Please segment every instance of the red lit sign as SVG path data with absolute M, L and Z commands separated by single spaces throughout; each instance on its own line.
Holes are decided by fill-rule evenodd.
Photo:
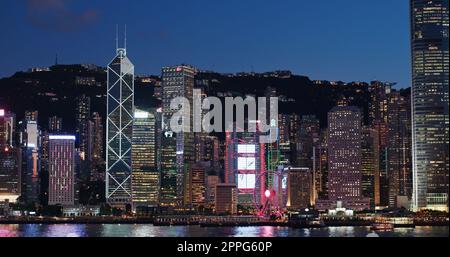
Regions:
M 5 110 L 4 109 L 0 109 L 0 116 L 4 116 L 5 114 Z

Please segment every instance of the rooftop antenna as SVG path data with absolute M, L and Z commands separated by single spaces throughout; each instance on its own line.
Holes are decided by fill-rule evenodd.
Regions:
M 127 26 L 125 23 L 124 34 L 124 49 L 128 48 L 127 47 Z
M 119 48 L 118 43 L 118 24 L 116 24 L 116 50 Z

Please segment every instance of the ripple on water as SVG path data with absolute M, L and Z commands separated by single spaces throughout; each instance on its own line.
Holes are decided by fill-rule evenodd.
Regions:
M 13 224 L 7 225 L 0 225 L 0 237 L 212 237 L 216 236 L 245 237 L 377 237 L 448 237 L 449 233 L 449 227 L 429 227 L 401 228 L 386 232 L 372 232 L 369 227 L 335 227 L 325 228 L 303 229 L 284 227 L 272 227 L 268 226 L 256 227 L 211 227 L 189 226 L 154 226 L 150 224 Z

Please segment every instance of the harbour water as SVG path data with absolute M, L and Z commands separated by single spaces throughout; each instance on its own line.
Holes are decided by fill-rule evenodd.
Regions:
M 0 225 L 0 237 L 373 237 L 449 237 L 449 226 L 432 227 L 396 228 L 392 231 L 378 231 L 375 233 L 371 231 L 370 227 L 331 227 L 304 229 L 298 228 L 265 226 L 251 227 L 211 227 L 189 226 L 154 226 L 151 224 L 8 224 L 4 225 Z

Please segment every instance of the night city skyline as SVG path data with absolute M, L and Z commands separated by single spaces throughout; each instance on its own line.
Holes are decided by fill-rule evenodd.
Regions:
M 0 46 L 4 50 L 0 63 L 0 242 L 2 237 L 148 237 L 171 245 L 164 249 L 175 254 L 248 253 L 272 254 L 291 242 L 272 239 L 314 237 L 448 237 L 449 233 L 449 26 L 449 0 L 311 1 L 285 1 L 281 3 L 258 1 L 208 1 L 152 2 L 49 0 L 6 1 L 0 10 L 0 20 L 6 24 Z
M 136 75 L 160 75 L 160 67 L 177 63 L 190 63 L 202 70 L 211 70 L 224 73 L 247 71 L 264 72 L 274 70 L 290 70 L 295 74 L 308 76 L 314 79 L 350 82 L 375 80 L 397 82 L 397 87 L 405 88 L 411 86 L 411 73 L 409 36 L 408 1 L 362 1 L 348 0 L 344 3 L 332 1 L 286 1 L 282 4 L 256 1 L 229 1 L 211 4 L 206 1 L 182 2 L 177 3 L 160 1 L 140 3 L 127 3 L 125 12 L 119 14 L 119 1 L 109 1 L 107 5 L 101 1 L 25 0 L 21 1 L 6 1 L 0 11 L 0 19 L 10 25 L 3 29 L 3 39 L 0 44 L 3 49 L 8 49 L 0 62 L 0 77 L 9 76 L 20 70 L 26 70 L 33 67 L 45 67 L 55 63 L 56 55 L 60 64 L 89 63 L 104 66 L 115 46 L 115 25 L 128 25 L 128 48 L 136 66 Z

